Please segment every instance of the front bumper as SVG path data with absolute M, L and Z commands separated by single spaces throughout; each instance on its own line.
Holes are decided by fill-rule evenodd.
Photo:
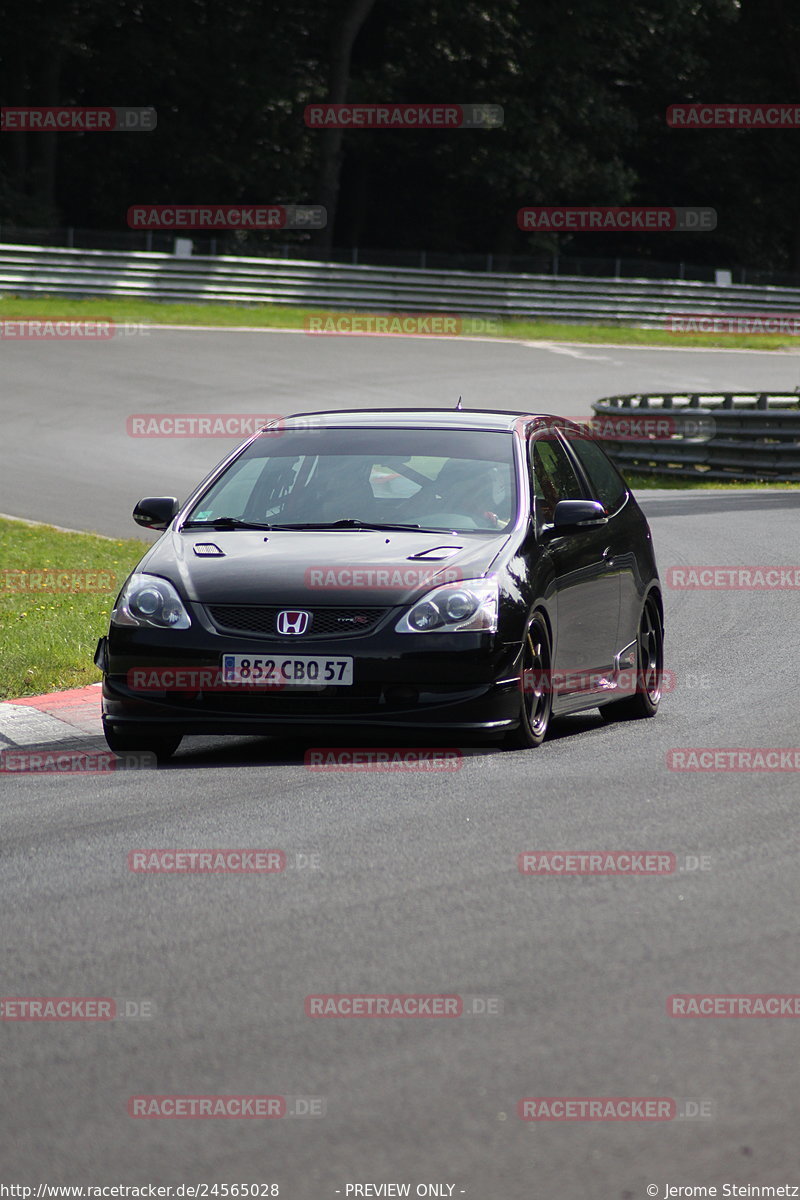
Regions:
M 374 635 L 325 640 L 254 639 L 214 634 L 197 627 L 181 632 L 114 627 L 98 644 L 95 662 L 103 672 L 102 709 L 106 721 L 120 727 L 136 724 L 158 725 L 183 734 L 264 734 L 283 728 L 319 733 L 320 725 L 330 730 L 361 728 L 427 729 L 499 732 L 515 727 L 519 720 L 519 647 L 500 642 L 496 636 L 483 633 L 401 635 L 387 630 Z M 267 655 L 288 653 L 353 657 L 353 686 L 272 690 L 201 688 L 191 691 L 132 687 L 145 667 L 150 671 L 219 669 L 222 653 Z

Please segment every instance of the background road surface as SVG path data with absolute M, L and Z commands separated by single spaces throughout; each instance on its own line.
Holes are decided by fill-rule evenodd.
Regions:
M 287 413 L 349 407 L 454 407 L 460 393 L 465 406 L 548 412 L 564 416 L 591 415 L 591 401 L 610 395 L 640 390 L 757 389 L 794 390 L 800 383 L 800 354 L 531 344 L 458 339 L 309 336 L 303 333 L 157 330 L 95 342 L 3 341 L 0 363 L 0 403 L 2 410 L 0 511 L 125 538 L 137 532 L 129 514 L 137 500 L 146 495 L 177 494 L 181 499 L 240 439 L 145 439 L 127 437 L 126 418 L 137 413 Z

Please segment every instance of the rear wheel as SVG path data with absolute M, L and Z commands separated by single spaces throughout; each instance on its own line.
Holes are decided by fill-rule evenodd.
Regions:
M 552 708 L 551 669 L 551 648 L 549 634 L 543 616 L 536 612 L 528 624 L 522 646 L 522 667 L 520 681 L 520 725 L 506 735 L 505 743 L 508 748 L 519 749 L 538 747 L 545 739 L 550 721 Z
M 637 668 L 635 678 L 635 692 L 630 696 L 600 707 L 599 711 L 604 721 L 633 720 L 653 717 L 658 709 L 662 692 L 663 662 L 663 625 L 657 602 L 652 596 L 645 603 L 640 622 L 637 640 Z
M 159 762 L 169 759 L 177 749 L 182 739 L 182 734 L 172 733 L 156 727 L 144 725 L 132 726 L 119 726 L 103 719 L 103 733 L 108 746 L 116 754 L 140 753 L 147 752 L 154 754 Z

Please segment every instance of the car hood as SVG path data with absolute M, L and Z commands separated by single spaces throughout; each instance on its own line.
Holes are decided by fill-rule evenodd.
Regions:
M 458 535 L 410 531 L 277 531 L 266 534 L 258 531 L 168 531 L 144 558 L 138 570 L 172 579 L 188 599 L 206 604 L 333 605 L 390 606 L 407 602 L 438 584 L 485 576 L 509 539 L 508 533 Z

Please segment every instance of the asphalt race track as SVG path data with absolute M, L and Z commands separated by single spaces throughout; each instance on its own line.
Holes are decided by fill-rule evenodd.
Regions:
M 798 1184 L 798 1024 L 790 1019 L 677 1019 L 667 1015 L 667 997 L 676 993 L 799 993 L 798 772 L 693 772 L 667 769 L 668 751 L 688 747 L 797 747 L 798 592 L 789 590 L 681 591 L 665 587 L 668 668 L 675 678 L 655 721 L 605 726 L 595 713 L 562 721 L 541 749 L 513 754 L 475 746 L 455 773 L 325 774 L 303 767 L 304 745 L 278 740 L 187 740 L 167 768 L 89 777 L 1 777 L 3 996 L 105 996 L 153 1003 L 152 1018 L 104 1023 L 2 1022 L 2 1123 L 8 1179 L 44 1177 L 57 1183 L 278 1183 L 285 1199 L 345 1198 L 347 1184 L 436 1184 L 473 1200 L 640 1200 L 652 1185 Z M 3 346 L 2 511 L 117 535 L 134 534 L 128 513 L 139 495 L 186 490 L 229 443 L 127 439 L 124 418 L 134 412 L 251 412 L 456 402 L 580 415 L 599 396 L 646 387 L 795 388 L 799 361 L 791 355 L 642 350 L 162 331 L 98 345 L 20 344 Z M 792 565 L 800 563 L 800 493 L 669 494 L 647 498 L 661 573 L 680 565 Z M 326 1098 L 326 1116 L 259 1121 L 134 1120 L 125 1111 L 129 1095 L 142 1094 L 263 1094 Z M 304 998 L 317 993 L 443 993 L 497 999 L 498 1014 L 441 1019 L 315 1019 L 305 1016 Z M 151 847 L 256 847 L 284 849 L 290 869 L 268 876 L 150 875 L 128 871 L 128 852 Z M 664 1121 L 522 1122 L 516 1103 L 524 1096 L 665 1097 L 702 1104 L 705 1115 Z M 658 877 L 539 878 L 518 873 L 518 853 L 543 849 L 675 852 L 678 870 Z
M 0 511 L 121 537 L 137 532 L 129 516 L 134 503 L 143 495 L 186 494 L 240 439 L 146 439 L 126 436 L 127 417 L 142 413 L 290 413 L 330 408 L 454 406 L 462 393 L 465 406 L 590 416 L 592 400 L 637 390 L 756 389 L 794 390 L 800 383 L 800 354 L 549 345 L 457 339 L 317 336 L 295 333 L 154 330 L 93 342 L 3 341 L 0 362 L 0 401 L 2 412 Z

